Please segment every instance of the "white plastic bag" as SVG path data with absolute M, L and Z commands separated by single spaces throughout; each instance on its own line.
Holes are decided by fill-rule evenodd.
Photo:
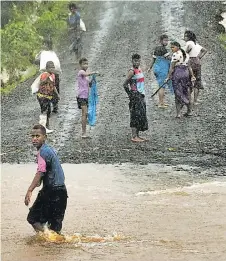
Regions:
M 82 31 L 86 31 L 86 28 L 85 24 L 81 18 L 80 21 L 80 28 Z
M 32 95 L 38 92 L 40 83 L 40 74 L 35 80 L 31 86 Z
M 48 61 L 52 61 L 54 63 L 55 69 L 58 73 L 62 73 L 59 59 L 54 51 L 42 51 L 40 55 L 40 71 L 42 71 L 46 70 L 46 64 Z

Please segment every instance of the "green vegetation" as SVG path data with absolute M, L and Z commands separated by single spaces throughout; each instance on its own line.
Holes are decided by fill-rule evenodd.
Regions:
M 1 93 L 6 93 L 22 81 L 35 74 L 36 70 L 33 64 L 36 55 L 42 47 L 43 39 L 51 36 L 53 43 L 57 43 L 66 28 L 66 20 L 68 13 L 68 1 L 17 1 L 10 5 L 8 10 L 10 19 L 1 30 L 1 71 L 6 70 L 10 77 L 7 85 L 1 88 Z M 25 77 L 21 75 L 20 71 L 24 71 L 32 66 L 31 75 Z
M 221 44 L 226 51 L 226 33 L 224 33 L 220 35 L 219 38 Z

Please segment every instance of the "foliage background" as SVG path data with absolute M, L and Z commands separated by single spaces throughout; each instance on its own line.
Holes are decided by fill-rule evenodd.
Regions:
M 1 23 L 2 21 L 1 36 L 1 73 L 4 69 L 10 77 L 7 84 L 10 88 L 20 82 L 24 79 L 20 72 L 32 67 L 34 63 L 35 56 L 42 48 L 44 38 L 51 37 L 54 44 L 58 43 L 67 26 L 66 21 L 68 14 L 68 5 L 69 1 L 63 1 L 3 1 L 1 2 L 2 14 Z M 35 69 L 30 71 L 35 75 Z M 8 86 L 2 86 L 6 88 Z

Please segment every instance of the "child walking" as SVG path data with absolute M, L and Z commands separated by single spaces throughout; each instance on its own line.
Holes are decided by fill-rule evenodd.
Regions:
M 194 83 L 194 105 L 197 105 L 198 103 L 198 97 L 201 89 L 203 89 L 203 87 L 201 79 L 201 60 L 203 56 L 207 53 L 207 50 L 203 47 L 197 43 L 197 39 L 195 34 L 191 31 L 187 30 L 184 34 L 184 39 L 186 42 L 185 52 L 189 55 L 189 61 L 195 76 L 196 80 Z
M 82 110 L 82 138 L 88 138 L 87 134 L 86 133 L 87 118 L 88 112 L 88 105 L 89 89 L 91 86 L 90 81 L 88 76 L 96 74 L 98 74 L 98 72 L 89 72 L 87 71 L 88 67 L 88 60 L 85 58 L 83 58 L 79 60 L 80 69 L 78 73 L 78 91 L 77 100 L 78 108 Z
M 38 124 L 33 127 L 31 135 L 32 141 L 33 146 L 37 148 L 38 152 L 37 157 L 38 166 L 36 174 L 26 194 L 24 203 L 27 207 L 30 202 L 33 190 L 39 186 L 43 183 L 43 187 L 39 192 L 35 201 L 33 205 L 30 209 L 29 213 L 27 217 L 27 221 L 32 225 L 36 232 L 44 231 L 44 226 L 47 224 L 50 229 L 60 234 L 62 228 L 62 224 L 67 204 L 67 190 L 65 184 L 65 179 L 63 170 L 60 163 L 57 155 L 53 148 L 45 143 L 46 139 L 46 130 L 43 125 Z
M 132 130 L 132 137 L 131 141 L 134 142 L 142 142 L 146 141 L 146 139 L 139 136 L 139 132 L 148 130 L 148 123 L 146 113 L 145 91 L 144 86 L 144 75 L 140 67 L 141 57 L 139 54 L 135 54 L 133 55 L 132 56 L 132 63 L 133 67 L 129 70 L 127 77 L 123 85 L 124 88 L 129 97 L 130 101 L 129 103 L 130 115 L 130 126 Z
M 167 47 L 169 41 L 168 36 L 164 34 L 160 36 L 160 45 L 156 47 L 153 53 L 152 61 L 150 67 L 148 71 L 150 71 L 153 66 L 153 71 L 159 86 L 163 86 L 158 92 L 159 98 L 159 102 L 158 107 L 161 108 L 167 108 L 168 104 L 165 103 L 164 99 L 166 86 L 169 85 L 170 88 L 171 86 L 171 82 L 169 82 L 164 85 L 164 82 L 168 74 L 170 66 L 170 54 L 166 47 Z
M 59 94 L 56 88 L 55 84 L 55 80 L 54 67 L 55 69 L 54 64 L 51 60 L 46 63 L 46 71 L 41 74 L 40 79 L 40 84 L 39 89 L 37 93 L 37 98 L 39 102 L 41 110 L 40 121 L 38 122 L 46 128 L 46 133 L 50 133 L 54 131 L 49 129 L 49 120 L 51 112 L 51 103 L 55 95 L 57 95 L 58 99 L 60 99 Z

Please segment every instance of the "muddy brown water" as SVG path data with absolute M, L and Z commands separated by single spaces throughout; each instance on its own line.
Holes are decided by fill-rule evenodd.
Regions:
M 222 178 L 207 178 L 206 172 L 200 173 L 199 178 L 186 166 L 182 166 L 184 170 L 164 165 L 137 166 L 124 164 L 120 165 L 107 165 L 85 164 L 78 165 L 68 164 L 63 164 L 69 196 L 67 209 L 63 226 L 63 234 L 69 238 L 74 235 L 84 236 L 80 242 L 73 241 L 66 243 L 56 241 L 50 242 L 36 237 L 31 227 L 25 220 L 29 209 L 23 204 L 24 196 L 36 169 L 36 164 L 15 165 L 3 164 L 2 169 L 2 257 L 2 261 L 26 261 L 63 260 L 67 261 L 78 260 L 153 260 L 160 261 L 178 260 L 223 261 L 226 257 L 226 180 Z M 32 199 L 33 203 L 38 189 L 33 194 Z M 98 238 L 107 239 L 98 243 Z

